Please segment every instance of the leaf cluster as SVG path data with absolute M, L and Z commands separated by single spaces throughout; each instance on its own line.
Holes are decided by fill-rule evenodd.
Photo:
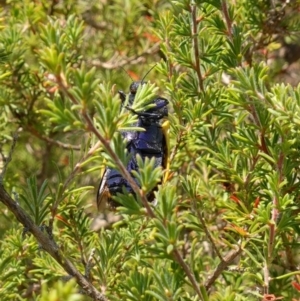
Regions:
M 79 274 L 97 291 L 103 300 L 265 300 L 271 296 L 291 300 L 299 297 L 299 177 L 300 87 L 277 81 L 276 72 L 291 62 L 278 54 L 278 47 L 287 48 L 297 37 L 299 18 L 294 11 L 300 7 L 296 0 L 283 4 L 279 1 L 118 1 L 93 1 L 86 3 L 79 1 L 41 1 L 37 3 L 16 0 L 7 2 L 1 10 L 0 45 L 0 140 L 1 166 L 12 160 L 0 182 L 13 197 L 17 207 L 26 212 L 56 248 L 55 256 L 50 256 L 28 231 L 20 226 L 8 208 L 1 206 L 0 300 L 90 300 L 84 293 L 91 294 L 81 283 Z M 159 94 L 170 101 L 169 114 L 170 165 L 167 171 L 155 166 L 155 161 L 136 157 L 140 168 L 132 177 L 125 172 L 129 158 L 122 132 L 139 130 L 136 117 L 120 100 L 117 89 L 128 91 L 129 80 L 121 68 L 125 68 L 133 80 L 140 80 L 155 60 L 159 63 L 149 76 L 150 81 L 138 89 L 132 109 L 138 112 L 150 108 L 149 101 Z M 95 198 L 96 188 L 106 166 L 119 170 L 122 175 L 136 184 L 135 195 L 125 192 L 116 196 L 120 206 L 115 213 L 96 213 Z M 69 279 L 60 255 L 74 264 L 76 281 Z M 20 135 L 11 159 L 9 145 L 16 130 Z M 147 194 L 155 188 L 156 206 L 145 203 Z M 117 222 L 101 227 L 96 225 L 113 217 Z

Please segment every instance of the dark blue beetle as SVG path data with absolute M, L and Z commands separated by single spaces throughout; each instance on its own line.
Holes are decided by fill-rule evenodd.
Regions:
M 131 157 L 131 158 L 126 168 L 130 173 L 134 170 L 138 172 L 139 169 L 136 157 L 138 153 L 144 160 L 146 157 L 151 158 L 155 157 L 155 165 L 166 168 L 168 157 L 168 149 L 167 145 L 166 134 L 160 123 L 162 119 L 168 115 L 168 100 L 159 96 L 150 102 L 151 103 L 155 104 L 155 106 L 142 112 L 136 112 L 131 107 L 134 102 L 135 97 L 138 87 L 145 83 L 142 81 L 140 82 L 133 82 L 130 86 L 130 90 L 127 109 L 138 116 L 138 121 L 136 126 L 143 128 L 145 131 L 140 132 L 136 131 L 123 131 L 122 135 L 127 142 L 126 148 Z M 99 210 L 103 210 L 107 203 L 111 208 L 115 208 L 118 204 L 111 198 L 118 193 L 121 193 L 124 188 L 130 193 L 134 193 L 130 185 L 116 169 L 107 168 L 106 169 L 100 183 L 97 195 L 97 204 Z M 119 91 L 119 94 L 123 104 L 126 99 L 126 95 L 123 91 Z M 152 191 L 147 197 L 151 203 L 154 199 L 154 194 Z

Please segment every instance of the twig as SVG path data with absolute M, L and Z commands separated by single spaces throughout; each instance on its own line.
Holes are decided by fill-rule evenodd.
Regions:
M 198 31 L 197 26 L 198 28 L 197 15 L 197 10 L 196 6 L 194 2 L 193 1 L 190 7 L 191 8 L 192 26 L 192 36 L 194 55 L 194 68 L 197 74 L 200 90 L 200 91 L 204 92 L 203 78 L 202 77 L 200 63 L 200 58 L 198 40 Z
M 87 261 L 85 268 L 85 278 L 90 280 L 90 276 L 91 270 L 94 264 L 93 263 L 95 252 L 95 250 L 97 249 L 93 248 L 90 253 L 90 255 Z
M 147 200 L 146 196 L 140 189 L 120 159 L 113 150 L 110 145 L 109 141 L 103 137 L 96 127 L 85 109 L 82 109 L 81 113 L 87 124 L 88 129 L 96 136 L 118 167 L 123 177 L 127 180 L 129 184 L 132 188 L 136 195 L 140 196 L 142 203 L 146 209 L 148 217 L 154 218 L 155 215 Z M 60 88 L 74 104 L 78 103 L 75 97 L 70 93 L 69 88 L 63 75 L 60 75 L 57 79 Z
M 86 256 L 85 252 L 82 238 L 78 230 L 78 225 L 79 227 L 78 221 L 75 219 L 74 221 L 74 214 L 72 209 L 70 212 L 70 218 L 71 222 L 70 223 L 72 227 L 74 230 L 74 239 L 77 243 L 77 244 L 81 259 L 81 262 L 84 267 L 86 267 L 87 263 Z
M 205 233 L 209 240 L 213 248 L 213 249 L 221 261 L 223 261 L 223 258 L 220 252 L 216 246 L 216 245 L 211 235 L 201 214 L 196 206 L 197 206 L 196 200 L 193 200 L 194 206 L 195 207 L 194 209 L 196 212 L 196 214 L 203 228 Z
M 90 297 L 97 301 L 108 301 L 108 299 L 101 293 L 80 273 L 69 259 L 65 257 L 63 253 L 59 250 L 55 242 L 36 225 L 33 221 L 27 214 L 10 196 L 5 190 L 2 184 L 0 184 L 0 200 L 3 204 L 7 206 L 9 210 L 13 213 L 19 222 L 33 235 L 44 250 L 62 266 L 67 273 L 75 278 L 78 284 L 86 293 Z
M 175 248 L 175 250 L 173 252 L 175 258 L 182 268 L 184 269 L 185 273 L 189 279 L 192 284 L 193 288 L 194 288 L 198 295 L 201 300 L 205 300 L 204 299 L 198 284 L 192 272 L 189 267 L 185 262 L 179 252 L 178 249 Z
M 6 158 L 3 153 L 2 155 L 2 151 L 1 153 L 3 162 L 3 169 L 1 173 L 0 174 L 0 184 L 2 184 L 3 179 L 5 175 L 8 165 L 10 162 L 11 161 L 13 152 L 16 145 L 16 144 L 18 137 L 17 133 L 16 132 L 13 136 L 12 144 L 8 154 Z
M 63 189 L 64 191 L 69 184 L 73 178 L 80 168 L 81 167 L 81 163 L 87 160 L 90 156 L 94 154 L 94 153 L 101 145 L 102 144 L 98 141 L 94 146 L 90 148 L 90 149 L 85 156 L 83 156 L 75 166 L 73 170 L 68 177 L 65 183 L 64 184 Z
M 76 174 L 80 168 L 81 167 L 81 163 L 85 161 L 88 158 L 100 147 L 101 143 L 99 142 L 97 142 L 88 152 L 85 156 L 83 156 L 75 166 L 71 173 L 69 175 L 62 187 L 61 191 L 64 192 Z M 63 199 L 64 198 L 64 194 L 61 195 L 61 196 L 56 199 L 51 208 L 51 219 L 50 217 L 49 226 L 51 232 L 53 228 L 54 219 L 56 215 L 57 209 L 60 203 Z
M 269 284 L 270 280 L 269 273 L 268 264 L 266 260 L 264 263 L 263 269 L 264 279 L 264 294 L 268 294 L 269 292 Z
M 273 206 L 271 220 L 269 224 L 269 238 L 268 243 L 267 258 L 264 264 L 264 269 L 263 267 L 264 275 L 264 284 L 265 284 L 264 288 L 265 292 L 263 293 L 268 294 L 269 292 L 269 283 L 270 279 L 269 274 L 269 267 L 272 261 L 272 255 L 274 247 L 275 242 L 276 226 L 277 219 L 279 214 L 277 206 L 278 206 L 278 201 L 276 197 L 274 197 L 273 200 Z
M 149 217 L 154 218 L 155 215 L 147 200 L 146 196 L 145 196 L 131 176 L 122 162 L 113 150 L 110 145 L 109 141 L 103 137 L 96 127 L 85 109 L 81 110 L 81 114 L 85 120 L 88 128 L 99 140 L 108 153 L 114 161 L 118 167 L 123 177 L 127 180 L 129 184 L 132 188 L 136 195 L 140 196 L 142 202 L 144 206 Z M 198 285 L 192 272 L 189 267 L 184 261 L 182 257 L 176 248 L 173 253 L 176 260 L 181 266 L 184 270 L 193 287 L 201 300 L 204 300 L 200 289 Z M 69 89 L 70 89 L 63 74 L 57 77 L 57 82 L 60 88 L 63 92 L 74 104 L 78 103 L 74 96 L 70 93 Z
M 64 143 L 60 141 L 52 139 L 51 138 L 41 134 L 35 129 L 31 127 L 26 128 L 35 136 L 40 139 L 45 141 L 51 144 L 57 145 L 58 146 L 64 149 L 70 150 L 80 150 L 81 148 L 81 146 L 79 145 L 73 145 L 66 143 Z
M 169 161 L 172 162 L 175 157 L 176 154 L 180 144 L 181 143 L 183 134 L 183 130 L 180 130 L 179 134 L 177 135 L 176 142 L 175 146 L 174 146 L 170 155 Z
M 120 68 L 124 66 L 129 64 L 131 65 L 135 65 L 146 62 L 145 61 L 145 58 L 141 56 L 133 56 L 135 57 L 124 58 L 120 58 L 120 59 L 115 61 L 111 59 L 110 61 L 106 62 L 102 62 L 98 60 L 93 60 L 92 63 L 93 66 L 99 67 L 107 69 L 115 69 Z
M 222 0 L 221 5 L 222 11 L 226 22 L 228 35 L 231 40 L 232 40 L 232 22 L 229 16 L 228 9 L 227 5 L 226 0 Z
M 269 227 L 270 232 L 269 233 L 268 252 L 268 262 L 271 262 L 272 255 L 275 242 L 276 223 L 278 218 L 279 214 L 277 206 L 278 206 L 278 202 L 276 197 L 274 197 L 273 200 L 273 206 L 271 220 Z
M 107 69 L 113 69 L 120 68 L 124 66 L 129 64 L 133 65 L 138 64 L 145 62 L 145 55 L 151 55 L 158 52 L 159 51 L 160 41 L 140 54 L 134 56 L 128 57 L 120 57 L 116 52 L 110 60 L 106 62 L 102 62 L 98 60 L 93 60 L 89 63 L 94 66 L 97 67 L 101 67 Z
M 242 249 L 239 245 L 238 249 L 235 250 L 231 250 L 219 264 L 215 271 L 213 273 L 208 279 L 205 284 L 204 287 L 205 287 L 207 291 L 221 274 L 231 263 L 238 255 L 242 253 Z

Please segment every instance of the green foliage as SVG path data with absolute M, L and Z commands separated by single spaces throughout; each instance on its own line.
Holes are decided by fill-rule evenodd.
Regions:
M 43 182 L 42 186 L 41 187 L 39 192 L 37 189 L 37 185 L 36 178 L 31 178 L 27 180 L 27 184 L 28 186 L 26 191 L 25 189 L 25 195 L 20 195 L 21 198 L 24 203 L 27 210 L 27 212 L 31 214 L 32 218 L 37 225 L 41 225 L 45 218 L 46 217 L 48 208 L 51 200 L 47 200 L 47 196 L 49 195 L 45 194 L 45 193 L 47 186 L 47 181 Z
M 109 300 L 242 300 L 299 299 L 299 183 L 300 85 L 293 85 L 280 76 L 293 64 L 299 70 L 297 51 L 299 21 L 297 1 L 206 1 L 70 1 L 43 1 L 37 2 L 13 0 L 5 2 L 1 9 L 0 28 L 0 181 L 17 203 L 17 208 L 22 208 L 58 249 L 52 258 L 5 206 L 1 206 L 0 300 L 91 300 L 86 294 L 87 287 L 71 279 L 56 254 L 62 254 L 73 263 L 77 271 Z M 147 74 L 147 83 L 139 86 L 132 109 L 137 113 L 151 106 L 150 102 L 157 94 L 169 99 L 170 169 L 166 180 L 161 181 L 164 172 L 153 160 L 136 157 L 141 170 L 133 174 L 141 188 L 132 195 L 125 191 L 114 198 L 122 205 L 113 213 L 97 212 L 95 202 L 96 189 L 106 165 L 121 171 L 130 158 L 121 131 L 139 131 L 136 114 L 121 104 L 117 90 L 128 92 L 130 80 L 124 71 L 135 81 Z M 155 188 L 156 206 L 143 207 L 144 197 Z M 119 216 L 119 221 L 104 227 L 96 226 L 99 219 L 109 219 L 109 215 Z M 11 153 L 10 148 L 15 132 L 19 134 L 15 150 Z M 279 48 L 288 52 L 282 56 Z M 6 162 L 11 161 L 4 173 Z M 155 62 L 157 66 L 148 74 Z
M 60 281 L 58 282 L 57 282 L 53 288 L 49 290 L 46 285 L 43 286 L 40 298 L 38 298 L 38 300 L 43 301 L 54 301 L 58 300 L 75 301 L 79 301 L 84 300 L 82 296 L 76 292 L 75 281 L 69 281 L 68 283 L 64 283 Z

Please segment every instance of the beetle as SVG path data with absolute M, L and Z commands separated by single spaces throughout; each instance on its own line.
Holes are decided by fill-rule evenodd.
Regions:
M 168 116 L 168 100 L 162 97 L 158 96 L 149 103 L 155 104 L 154 106 L 146 110 L 139 112 L 134 111 L 131 107 L 134 102 L 136 93 L 139 86 L 146 83 L 143 81 L 132 82 L 130 86 L 130 91 L 128 97 L 128 105 L 124 106 L 126 109 L 137 115 L 138 119 L 136 126 L 143 128 L 145 131 L 124 131 L 121 133 L 126 141 L 126 148 L 131 157 L 126 167 L 130 174 L 133 170 L 138 172 L 139 167 L 136 159 L 136 155 L 139 154 L 143 159 L 147 158 L 155 158 L 155 166 L 160 166 L 164 169 L 168 168 L 169 149 L 168 136 L 168 121 L 165 121 L 161 126 L 161 120 Z M 97 194 L 97 204 L 98 210 L 103 210 L 107 203 L 112 210 L 119 205 L 112 198 L 118 193 L 122 193 L 124 188 L 130 193 L 134 194 L 133 190 L 126 179 L 117 170 L 110 168 L 106 168 L 100 182 Z M 119 95 L 123 106 L 127 95 L 122 91 L 118 91 Z M 154 190 L 148 194 L 148 201 L 150 202 L 154 201 Z

